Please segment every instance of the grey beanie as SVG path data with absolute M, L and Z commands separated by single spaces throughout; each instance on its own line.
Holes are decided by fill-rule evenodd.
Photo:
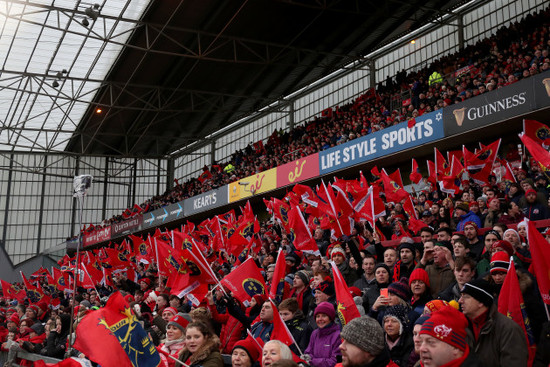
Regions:
M 301 270 L 297 272 L 296 273 L 296 274 L 303 282 L 306 287 L 309 283 L 311 278 L 311 273 L 305 270 Z
M 384 332 L 377 320 L 368 316 L 364 316 L 354 319 L 345 325 L 341 333 L 341 337 L 350 343 L 369 353 L 374 356 L 380 355 L 384 349 L 385 342 L 384 339 Z

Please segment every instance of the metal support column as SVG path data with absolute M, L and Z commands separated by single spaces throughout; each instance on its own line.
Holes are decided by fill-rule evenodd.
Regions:
M 46 173 L 47 167 L 48 157 L 46 154 L 44 157 L 44 170 L 42 176 L 42 184 L 40 200 L 39 219 L 38 225 L 37 240 L 37 244 L 36 255 L 40 255 L 41 245 L 41 240 L 43 224 L 44 214 L 45 189 L 46 183 Z
M 107 206 L 108 186 L 109 165 L 109 159 L 107 156 L 105 159 L 104 172 L 103 193 L 102 207 L 101 218 L 107 218 Z
M 10 156 L 10 165 L 8 174 L 7 191 L 5 197 L 6 203 L 5 201 L 4 218 L 3 229 L 1 245 L 5 248 L 5 246 L 7 235 L 8 222 L 11 196 L 11 189 L 12 185 L 13 173 L 14 160 L 15 158 L 13 152 Z
M 370 59 L 368 63 L 370 82 L 370 87 L 375 88 L 375 90 L 377 85 L 376 74 L 376 70 L 375 61 L 374 59 Z
M 174 187 L 175 167 L 175 163 L 174 158 L 168 158 L 167 161 L 167 169 L 166 180 L 167 178 L 166 186 L 166 190 L 170 190 Z M 160 171 L 159 173 L 159 181 L 160 179 Z
M 463 15 L 461 14 L 459 14 L 457 18 L 457 23 L 458 27 L 457 32 L 458 32 L 458 36 L 459 50 L 463 50 L 464 48 L 464 32 Z
M 293 131 L 295 123 L 295 101 L 293 100 L 291 101 L 289 101 L 289 118 L 288 123 L 289 131 Z

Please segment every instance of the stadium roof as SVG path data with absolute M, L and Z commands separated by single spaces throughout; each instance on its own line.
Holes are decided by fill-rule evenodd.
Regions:
M 117 156 L 160 157 L 169 155 L 195 142 L 204 141 L 206 137 L 244 117 L 267 106 L 404 35 L 442 17 L 467 2 L 458 0 L 300 0 L 112 0 L 99 3 L 63 0 L 1 0 L 0 6 L 0 151 L 63 152 Z

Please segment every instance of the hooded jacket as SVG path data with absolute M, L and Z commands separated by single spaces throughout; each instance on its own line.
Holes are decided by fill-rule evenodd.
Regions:
M 315 329 L 311 335 L 309 344 L 304 353 L 311 356 L 310 365 L 312 367 L 334 367 L 337 362 L 337 356 L 342 355 L 338 347 L 341 343 L 340 332 L 340 327 L 333 322 L 321 329 Z

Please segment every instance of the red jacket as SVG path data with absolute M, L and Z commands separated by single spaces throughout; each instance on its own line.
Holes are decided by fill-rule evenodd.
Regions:
M 243 326 L 236 318 L 232 316 L 228 313 L 222 314 L 218 313 L 215 305 L 208 305 L 213 319 L 214 320 L 222 325 L 220 336 L 221 346 L 221 354 L 232 354 L 232 350 L 235 343 L 241 339 L 241 335 L 243 330 Z

